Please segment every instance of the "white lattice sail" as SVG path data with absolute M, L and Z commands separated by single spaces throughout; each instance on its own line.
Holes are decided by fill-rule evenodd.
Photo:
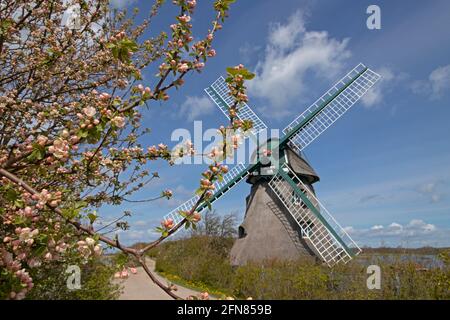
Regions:
M 229 94 L 229 89 L 226 83 L 224 78 L 222 76 L 212 83 L 213 84 L 204 90 L 226 117 L 229 119 L 229 109 L 233 104 L 234 100 Z M 249 106 L 244 102 L 239 108 L 237 116 L 240 120 L 249 120 L 253 122 L 253 127 L 250 131 L 256 135 L 256 133 L 267 128 L 267 127 L 264 123 Z
M 268 184 L 292 216 L 297 223 L 305 240 L 309 243 L 312 250 L 330 267 L 341 262 L 346 263 L 351 260 L 354 255 L 359 254 L 361 250 L 344 229 L 339 224 L 328 211 L 320 202 L 311 191 L 285 163 Z
M 359 64 L 316 101 L 299 116 L 286 127 L 282 132 L 286 135 L 291 134 L 290 143 L 297 149 L 301 151 L 313 141 L 328 128 L 357 102 L 380 78 L 379 75 L 362 64 Z
M 223 175 L 222 181 L 218 181 L 214 183 L 214 188 L 215 192 L 210 200 L 211 203 L 218 199 L 235 186 L 243 179 L 249 174 L 249 170 L 243 163 L 239 163 L 239 164 L 233 167 L 228 173 Z M 199 196 L 194 196 L 176 208 L 166 215 L 164 217 L 165 220 L 171 218 L 174 222 L 174 226 L 175 226 L 184 219 L 179 213 L 182 211 L 189 211 L 192 209 L 199 199 Z M 206 208 L 206 205 L 202 204 L 197 209 L 198 213 Z

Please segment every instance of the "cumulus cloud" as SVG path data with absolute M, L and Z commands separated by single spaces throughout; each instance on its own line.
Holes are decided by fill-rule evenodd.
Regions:
M 435 98 L 440 98 L 446 91 L 450 90 L 450 65 L 446 65 L 448 66 L 439 67 L 431 72 L 430 77 L 429 75 L 429 80 L 431 84 L 432 96 Z
M 427 223 L 420 219 L 414 219 L 406 224 L 402 224 L 395 222 L 385 225 L 378 224 L 368 228 L 357 229 L 351 226 L 344 228 L 348 234 L 361 244 L 375 244 L 377 241 L 386 243 L 393 246 L 404 245 L 406 240 L 408 245 L 413 246 L 438 245 L 445 246 L 449 245 L 450 240 L 448 237 L 449 230 L 437 228 L 434 224 Z
M 310 31 L 306 29 L 304 17 L 301 11 L 296 11 L 285 24 L 277 23 L 271 25 L 263 59 L 258 62 L 255 69 L 257 77 L 248 84 L 250 95 L 268 100 L 268 105 L 262 108 L 265 114 L 272 117 L 282 118 L 292 114 L 292 110 L 287 109 L 289 104 L 296 101 L 307 93 L 309 89 L 304 79 L 306 75 L 312 74 L 322 78 L 335 79 L 338 74 L 342 72 L 344 63 L 351 55 L 347 47 L 349 39 L 338 40 L 330 37 L 327 31 Z
M 180 107 L 180 111 L 179 116 L 185 118 L 189 121 L 199 120 L 206 115 L 213 113 L 215 109 L 212 101 L 207 97 L 188 96 L 185 100 Z
M 378 83 L 367 92 L 361 99 L 362 104 L 367 108 L 371 108 L 381 103 L 386 93 L 386 91 L 390 90 L 392 82 L 396 79 L 396 77 L 393 72 L 393 71 L 386 67 L 383 67 L 375 71 L 381 75 L 381 78 Z
M 417 80 L 412 83 L 411 88 L 414 93 L 424 95 L 428 97 L 433 100 L 437 100 L 443 97 L 445 93 L 450 90 L 450 64 L 445 66 L 441 66 L 433 70 L 430 74 L 427 80 Z
M 393 222 L 388 225 L 375 225 L 369 228 L 361 229 L 356 229 L 352 227 L 347 227 L 346 231 L 352 236 L 365 237 L 392 237 L 417 236 L 429 233 L 437 230 L 436 226 L 432 224 L 427 223 L 422 220 L 417 219 L 413 219 L 408 223 L 404 225 L 396 222 Z

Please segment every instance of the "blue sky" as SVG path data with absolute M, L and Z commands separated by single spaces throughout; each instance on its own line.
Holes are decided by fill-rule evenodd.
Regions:
M 249 85 L 250 106 L 270 128 L 282 129 L 358 62 L 362 62 L 383 76 L 383 80 L 347 114 L 305 150 L 307 158 L 321 177 L 321 181 L 315 185 L 318 197 L 335 217 L 361 245 L 421 246 L 425 245 L 450 246 L 450 1 L 343 1 L 238 0 L 233 6 L 229 18 L 215 40 L 216 57 L 210 60 L 202 73 L 189 75 L 186 86 L 171 94 L 172 99 L 166 103 L 153 105 L 144 115 L 144 123 L 152 128 L 152 134 L 142 143 L 149 145 L 163 142 L 175 146 L 170 140 L 173 130 L 183 127 L 193 132 L 193 120 L 201 121 L 204 129 L 217 127 L 225 122 L 223 115 L 207 98 L 203 90 L 230 66 L 243 63 L 258 75 Z M 191 196 L 206 165 L 187 165 L 168 168 L 165 163 L 151 163 L 150 170 L 159 172 L 161 179 L 135 195 L 134 199 L 148 198 L 167 188 L 173 189 L 174 199 L 142 204 L 125 205 L 101 211 L 108 218 L 114 217 L 124 209 L 132 210 L 131 230 L 119 235 L 125 243 L 148 240 L 156 236 L 152 231 L 164 215 Z M 249 191 L 249 185 L 242 183 L 214 204 L 220 214 L 235 211 L 242 217 L 245 210 L 245 197 Z M 193 21 L 197 38 L 203 36 L 213 15 L 210 1 L 199 0 Z M 381 9 L 381 30 L 369 30 L 366 26 L 366 7 L 376 3 Z M 174 12 L 173 7 L 168 1 L 151 30 L 166 29 Z M 148 10 L 148 1 L 120 1 L 121 6 L 139 7 L 143 11 Z M 152 71 L 144 73 L 144 85 L 156 83 Z

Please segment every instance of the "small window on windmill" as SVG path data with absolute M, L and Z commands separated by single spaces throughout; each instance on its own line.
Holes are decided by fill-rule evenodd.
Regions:
M 294 191 L 292 191 L 292 204 L 297 206 L 301 206 L 303 202 L 302 201 L 301 197 Z
M 311 221 L 301 221 L 300 223 L 301 229 L 301 233 L 302 237 L 310 238 L 310 237 L 312 234 L 313 229 L 314 225 Z
M 292 204 L 296 206 L 300 206 L 304 209 L 308 208 L 307 207 L 305 203 L 303 201 L 300 195 L 298 195 L 293 189 L 292 193 L 292 197 L 291 198 Z

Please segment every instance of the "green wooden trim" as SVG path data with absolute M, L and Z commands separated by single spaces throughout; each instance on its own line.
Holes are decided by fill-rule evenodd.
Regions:
M 258 164 L 255 164 L 244 169 L 240 174 L 235 177 L 221 188 L 215 192 L 211 198 L 209 199 L 209 203 L 212 203 L 218 199 L 227 191 L 233 186 L 238 183 L 245 177 L 247 172 L 251 172 L 249 171 L 250 169 L 248 168 L 252 168 Z M 206 203 L 204 201 L 202 204 L 198 206 L 197 211 L 200 212 L 208 207 Z M 250 170 L 254 170 L 256 169 L 252 169 Z
M 316 217 L 321 221 L 328 230 L 342 246 L 346 252 L 352 256 L 354 256 L 352 252 L 341 238 L 329 224 L 320 213 L 318 209 L 314 206 L 308 198 L 301 190 L 294 181 L 290 178 L 288 174 L 281 169 L 278 173 L 279 173 L 281 177 L 287 181 L 293 189 L 296 195 L 300 196 L 302 200 Z
M 330 97 L 318 108 L 295 127 L 284 136 L 280 141 L 280 147 L 284 146 L 294 134 L 295 134 L 307 123 L 319 113 L 327 106 L 341 93 L 359 78 L 362 74 L 368 70 L 368 67 L 365 68 L 352 79 L 352 80 Z
M 222 99 L 222 98 L 215 89 L 211 86 L 209 86 L 208 89 L 214 93 L 214 94 L 220 101 L 224 106 L 225 108 L 229 110 L 230 108 L 226 102 L 226 101 Z

